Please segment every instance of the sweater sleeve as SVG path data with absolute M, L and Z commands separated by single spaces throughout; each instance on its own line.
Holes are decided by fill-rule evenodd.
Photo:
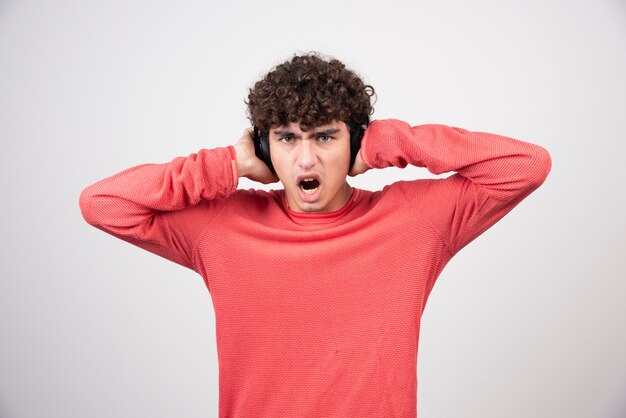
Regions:
M 360 154 L 365 164 L 372 168 L 381 168 L 392 166 L 403 168 L 408 164 L 427 168 L 432 174 L 455 173 L 446 178 L 400 182 L 403 192 L 421 214 L 426 215 L 452 256 L 499 220 L 544 182 L 551 168 L 551 157 L 545 149 L 537 145 L 508 137 L 489 133 L 468 131 L 460 128 L 434 124 L 411 126 L 405 122 L 394 119 L 373 121 L 366 130 L 362 142 Z
M 193 260 L 193 253 L 196 242 L 214 215 L 220 210 L 224 199 L 236 189 L 238 180 L 233 147 L 203 149 L 184 157 L 177 157 L 167 163 L 158 164 L 150 163 L 132 167 L 97 182 L 85 188 L 80 195 L 79 204 L 83 218 L 90 224 L 116 237 L 196 271 Z

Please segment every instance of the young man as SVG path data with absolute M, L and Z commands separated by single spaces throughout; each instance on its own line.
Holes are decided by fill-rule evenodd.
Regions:
M 416 417 L 417 405 L 417 356 L 421 316 L 437 276 L 456 253 L 509 212 L 544 181 L 551 167 L 550 155 L 542 147 L 503 136 L 440 125 L 411 125 L 395 119 L 369 121 L 373 89 L 338 61 L 309 53 L 278 65 L 251 89 L 247 101 L 251 122 L 259 132 L 256 145 L 250 128 L 234 146 L 207 149 L 163 163 L 135 166 L 85 188 L 79 200 L 84 220 L 108 233 L 196 271 L 204 278 L 215 308 L 219 371 L 219 416 L 226 417 Z M 456 172 L 445 178 L 398 181 L 376 192 L 351 187 L 346 176 L 391 166 L 404 167 L 408 164 L 426 168 L 434 174 Z M 281 181 L 283 189 L 267 191 L 237 189 L 239 176 L 265 183 Z M 362 139 L 358 130 L 366 126 Z

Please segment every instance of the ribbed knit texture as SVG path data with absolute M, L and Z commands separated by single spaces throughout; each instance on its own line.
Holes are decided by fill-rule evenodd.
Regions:
M 161 164 L 146 164 L 130 168 L 85 188 L 80 197 L 80 208 L 86 221 L 108 233 L 199 272 L 210 291 L 215 313 L 219 371 L 219 417 L 417 417 L 417 357 L 421 315 L 436 279 L 452 256 L 500 219 L 543 182 L 551 169 L 551 158 L 543 147 L 502 136 L 439 125 L 411 126 L 397 119 L 374 120 L 365 132 L 360 152 L 363 159 L 372 168 L 420 166 L 435 174 L 457 172 L 445 178 L 399 181 L 375 192 L 356 189 L 345 207 L 333 213 L 295 213 L 289 208 L 283 191 L 239 190 L 232 147 L 208 149 Z

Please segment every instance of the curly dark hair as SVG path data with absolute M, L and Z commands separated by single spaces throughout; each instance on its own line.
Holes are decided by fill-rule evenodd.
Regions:
M 341 120 L 350 126 L 361 125 L 366 126 L 369 122 L 369 117 L 374 111 L 370 98 L 375 95 L 374 87 L 364 84 L 361 78 L 337 59 L 330 57 L 326 58 L 318 52 L 310 52 L 304 55 L 294 54 L 291 59 L 278 65 L 269 72 L 249 90 L 248 101 L 244 100 L 248 107 L 248 120 L 262 132 L 267 133 L 271 127 L 299 121 L 301 129 L 305 131 L 312 127 L 320 126 L 329 123 L 333 120 Z

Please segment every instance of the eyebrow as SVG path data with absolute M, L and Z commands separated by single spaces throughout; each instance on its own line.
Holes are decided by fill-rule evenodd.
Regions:
M 329 129 L 325 129 L 318 131 L 313 131 L 311 135 L 331 135 L 336 133 L 340 131 L 340 129 L 336 128 L 327 128 Z M 292 131 L 286 130 L 278 129 L 273 131 L 274 134 L 279 136 L 283 136 L 290 135 L 295 136 L 295 135 Z

